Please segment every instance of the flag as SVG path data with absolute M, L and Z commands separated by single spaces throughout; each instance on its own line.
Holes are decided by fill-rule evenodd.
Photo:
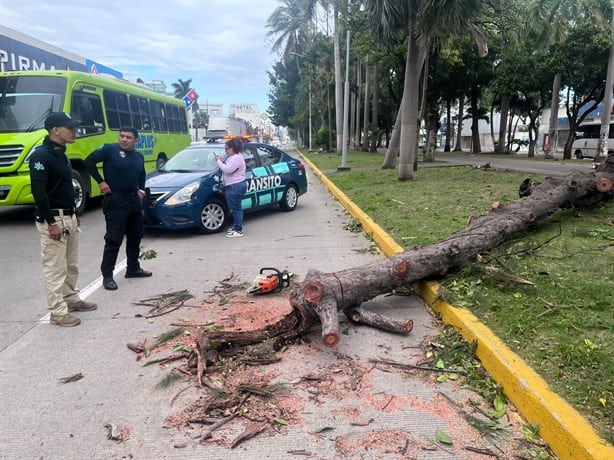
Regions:
M 192 105 L 197 100 L 199 96 L 197 92 L 193 89 L 190 89 L 183 98 L 182 98 L 186 106 L 186 109 L 189 109 Z

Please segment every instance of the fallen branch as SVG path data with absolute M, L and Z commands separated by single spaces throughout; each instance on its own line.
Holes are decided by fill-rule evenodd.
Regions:
M 353 322 L 370 326 L 383 330 L 404 335 L 408 335 L 413 330 L 413 320 L 397 320 L 387 317 L 366 309 L 365 307 L 387 307 L 387 305 L 376 302 L 365 302 L 359 307 L 351 309 L 349 317 Z
M 370 359 L 369 362 L 380 364 L 386 364 L 395 367 L 407 369 L 421 370 L 434 372 L 447 373 L 452 373 L 464 375 L 467 375 L 467 372 L 463 370 L 442 368 L 438 368 L 423 366 L 419 366 L 406 363 L 399 363 L 391 360 L 385 359 Z
M 236 412 L 214 423 L 202 432 L 200 437 L 202 442 L 208 439 L 212 436 L 213 431 L 214 431 L 227 423 L 235 418 L 239 414 Z

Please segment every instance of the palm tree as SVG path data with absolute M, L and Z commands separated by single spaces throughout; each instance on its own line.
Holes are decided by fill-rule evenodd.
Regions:
M 185 80 L 179 79 L 177 82 L 172 83 L 172 87 L 174 88 L 174 97 L 180 99 L 182 98 L 192 89 L 191 86 L 192 79 Z
M 449 37 L 470 30 L 480 45 L 481 55 L 486 53 L 484 37 L 473 22 L 479 13 L 483 2 L 476 0 L 408 0 L 404 1 L 394 0 L 364 0 L 365 5 L 373 26 L 379 31 L 381 36 L 389 40 L 407 39 L 407 54 L 402 102 L 400 109 L 400 126 L 398 180 L 409 180 L 413 178 L 413 164 L 416 157 L 418 127 L 419 81 L 423 61 L 418 56 L 420 50 L 430 46 L 438 46 Z
M 266 28 L 270 29 L 266 36 L 276 36 L 277 38 L 272 46 L 272 51 L 280 52 L 284 63 L 287 63 L 295 59 L 297 63 L 298 69 L 300 72 L 300 57 L 303 52 L 306 43 L 312 34 L 313 30 L 313 19 L 317 0 L 281 0 L 282 5 L 276 8 L 267 20 Z
M 538 38 L 537 42 L 545 46 L 552 46 L 563 42 L 566 35 L 581 14 L 583 6 L 581 1 L 575 0 L 537 0 L 528 14 L 534 18 L 533 24 Z M 553 158 L 557 148 L 557 126 L 559 103 L 559 97 L 561 89 L 561 71 L 555 71 L 553 79 L 552 96 L 550 117 L 549 124 L 548 145 L 545 153 L 546 158 Z

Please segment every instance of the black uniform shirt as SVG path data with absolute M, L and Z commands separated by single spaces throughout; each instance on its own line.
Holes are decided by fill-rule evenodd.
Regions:
M 65 153 L 66 148 L 52 141 L 46 136 L 42 144 L 34 150 L 29 161 L 31 188 L 34 199 L 38 209 L 38 215 L 48 223 L 54 223 L 54 218 L 50 209 L 75 209 L 75 194 L 72 182 L 72 168 L 69 160 Z
M 144 189 L 145 185 L 145 178 L 144 157 L 142 153 L 136 150 L 129 151 L 125 151 L 120 148 L 118 144 L 104 144 L 88 156 L 85 163 L 88 171 L 93 178 L 99 183 L 103 181 L 107 182 L 113 192 L 125 193 L 136 192 L 140 189 Z M 103 161 L 103 169 L 104 179 L 100 176 L 96 164 Z

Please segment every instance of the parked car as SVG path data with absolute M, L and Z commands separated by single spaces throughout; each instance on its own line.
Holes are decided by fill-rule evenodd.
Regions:
M 146 181 L 148 195 L 145 207 L 145 226 L 172 229 L 195 228 L 206 234 L 222 231 L 230 215 L 224 195 L 221 173 L 215 162 L 215 155 L 225 156 L 224 143 L 201 143 L 190 146 L 179 152 L 155 172 L 149 174 Z M 248 183 L 247 191 L 243 201 L 243 209 L 247 212 L 277 205 L 284 211 L 291 211 L 296 208 L 299 196 L 307 192 L 307 179 L 304 164 L 284 151 L 266 144 L 254 143 L 246 143 L 241 154 L 245 158 L 247 169 L 246 179 Z

